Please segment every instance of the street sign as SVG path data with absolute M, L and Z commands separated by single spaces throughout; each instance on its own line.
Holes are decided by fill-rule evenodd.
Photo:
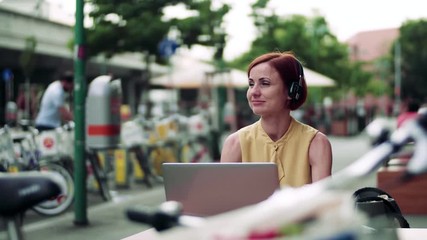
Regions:
M 165 38 L 159 43 L 158 47 L 159 55 L 165 58 L 168 58 L 174 54 L 179 45 L 176 41 L 166 38 Z
M 12 81 L 14 76 L 13 75 L 12 71 L 10 69 L 6 68 L 7 69 L 4 69 L 2 73 L 3 79 L 6 83 Z

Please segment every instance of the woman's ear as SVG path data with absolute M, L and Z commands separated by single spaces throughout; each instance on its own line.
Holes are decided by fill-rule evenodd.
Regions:
M 285 106 L 286 104 L 286 108 L 290 108 L 291 103 L 292 99 L 291 97 L 287 96 Z

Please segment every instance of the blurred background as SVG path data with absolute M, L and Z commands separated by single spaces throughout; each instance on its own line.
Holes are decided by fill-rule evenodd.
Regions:
M 143 183 L 149 188 L 161 185 L 161 163 L 166 162 L 209 162 L 219 160 L 223 138 L 230 133 L 257 120 L 249 108 L 246 100 L 248 63 L 258 55 L 273 51 L 292 51 L 302 61 L 309 90 L 307 102 L 291 115 L 299 120 L 316 128 L 330 136 L 334 150 L 334 172 L 368 150 L 369 139 L 362 134 L 368 124 L 379 118 L 385 119 L 396 128 L 396 119 L 414 103 L 420 111 L 426 108 L 427 97 L 427 13 L 423 2 L 416 0 L 397 1 L 271 0 L 178 0 L 158 1 L 136 0 L 123 1 L 107 0 L 66 1 L 58 0 L 0 0 L 0 125 L 16 126 L 22 119 L 32 124 L 38 112 L 42 95 L 49 84 L 57 79 L 64 71 L 76 69 L 76 60 L 84 60 L 84 83 L 89 85 L 101 75 L 111 76 L 111 80 L 120 80 L 120 90 L 116 96 L 95 99 L 85 98 L 85 103 L 97 101 L 105 104 L 105 110 L 91 106 L 74 106 L 72 93 L 68 98 L 71 110 L 86 108 L 87 123 L 112 127 L 113 131 L 100 138 L 88 135 L 89 145 L 106 144 L 109 151 L 99 151 L 101 161 L 110 167 L 101 166 L 107 173 L 106 186 L 87 169 L 88 177 L 83 186 L 76 186 L 76 190 L 95 192 L 104 188 L 118 190 L 104 200 L 120 199 L 123 189 L 135 189 L 133 183 Z M 60 148 L 55 155 L 74 161 L 72 125 L 63 124 L 62 131 L 51 136 Z M 76 6 L 83 3 L 83 29 L 79 29 Z M 97 117 L 105 113 L 120 113 L 119 121 L 106 117 L 99 122 Z M 89 206 L 99 202 L 99 195 L 89 195 Z M 31 151 L 43 153 L 43 146 L 35 144 Z M 161 203 L 164 197 L 159 191 L 153 205 Z M 73 183 L 74 174 L 73 169 L 67 169 L 70 173 L 69 182 Z M 83 35 L 84 42 L 81 46 L 76 32 Z M 427 214 L 425 209 L 416 209 L 416 214 Z M 78 211 L 87 206 L 76 204 Z M 90 163 L 92 170 L 100 167 Z
M 293 51 L 301 60 L 306 68 L 324 76 L 328 81 L 318 83 L 315 77 L 306 76 L 310 88 L 308 101 L 300 111 L 295 112 L 294 116 L 328 134 L 341 135 L 357 135 L 376 115 L 396 116 L 410 99 L 415 99 L 421 103 L 425 101 L 427 86 L 425 64 L 427 60 L 424 39 L 427 22 L 423 8 L 418 1 L 372 2 L 337 3 L 333 1 L 237 1 L 169 1 L 152 3 L 148 1 L 129 1 L 125 2 L 85 0 L 85 22 L 88 55 L 86 66 L 86 78 L 88 83 L 98 75 L 111 74 L 122 80 L 123 96 L 123 109 L 129 117 L 139 115 L 166 115 L 171 112 L 181 111 L 187 115 L 202 108 L 209 108 L 212 115 L 209 119 L 219 133 L 246 125 L 255 119 L 245 101 L 246 83 L 246 65 L 257 55 L 270 51 Z M 62 72 L 73 68 L 73 36 L 75 1 L 37 0 L 1 0 L 0 4 L 1 24 L 0 50 L 1 54 L 0 67 L 2 75 L 0 106 L 0 123 L 16 118 L 33 119 L 37 112 L 39 101 L 45 87 Z M 7 105 L 11 100 L 17 106 Z

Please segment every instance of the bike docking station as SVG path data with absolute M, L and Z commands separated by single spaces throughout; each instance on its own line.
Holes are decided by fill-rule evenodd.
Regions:
M 148 184 L 146 176 L 147 174 L 143 167 L 144 165 L 142 161 L 145 157 L 144 153 L 143 153 L 141 148 L 146 144 L 147 139 L 144 133 L 143 127 L 135 120 L 131 120 L 123 123 L 121 133 L 121 142 L 123 146 L 126 150 L 124 151 L 125 157 L 129 157 L 130 160 L 133 167 L 132 169 L 134 181 L 138 183 L 146 182 L 147 186 L 151 186 L 149 182 Z
M 102 75 L 97 77 L 90 83 L 86 100 L 86 149 L 93 168 L 93 174 L 97 181 L 95 183 L 93 187 L 98 189 L 103 197 L 106 201 L 111 199 L 109 188 L 109 174 L 114 169 L 116 187 L 129 187 L 129 177 L 128 170 L 130 169 L 129 164 L 123 150 L 120 145 L 121 120 L 120 111 L 122 100 L 121 79 L 114 79 L 110 76 L 106 75 Z
M 127 154 L 133 167 L 133 180 L 137 183 L 144 183 L 149 188 L 153 187 L 153 183 L 161 183 L 161 164 L 166 161 L 176 161 L 176 153 L 166 147 L 176 143 L 178 139 L 174 137 L 176 132 L 173 122 L 167 119 L 159 120 L 155 123 L 151 120 L 137 118 L 123 123 L 121 134 L 121 143 Z

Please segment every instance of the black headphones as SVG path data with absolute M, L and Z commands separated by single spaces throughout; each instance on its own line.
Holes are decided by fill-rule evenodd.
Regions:
M 290 86 L 288 95 L 293 101 L 297 101 L 300 97 L 302 94 L 303 87 L 302 84 L 302 79 L 304 75 L 302 64 L 297 60 L 296 60 L 298 67 L 298 73 L 297 71 L 298 76 L 298 80 L 292 82 L 291 86 Z

